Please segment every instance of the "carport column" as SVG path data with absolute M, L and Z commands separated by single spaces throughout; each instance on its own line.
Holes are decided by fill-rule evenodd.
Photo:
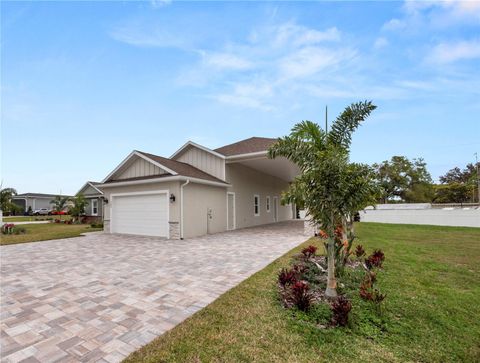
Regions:
M 184 235 L 184 197 L 183 188 L 190 183 L 190 180 L 188 178 L 185 183 L 180 186 L 180 232 L 180 239 L 182 239 L 183 241 Z

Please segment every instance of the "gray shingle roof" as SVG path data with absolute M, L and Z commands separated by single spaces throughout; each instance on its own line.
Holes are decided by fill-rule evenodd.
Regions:
M 251 153 L 265 151 L 267 151 L 272 144 L 278 140 L 274 138 L 252 137 L 247 139 L 215 149 L 215 151 L 226 156 L 230 156 Z

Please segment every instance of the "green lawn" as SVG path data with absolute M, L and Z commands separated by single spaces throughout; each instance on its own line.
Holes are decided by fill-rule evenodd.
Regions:
M 350 328 L 319 329 L 293 318 L 292 312 L 282 308 L 277 298 L 276 283 L 278 269 L 287 265 L 292 255 L 298 252 L 300 247 L 290 252 L 222 296 L 204 309 L 127 358 L 125 362 L 480 362 L 480 229 L 466 228 L 361 223 L 356 227 L 360 242 L 370 252 L 375 248 L 382 248 L 386 255 L 383 272 L 379 273 L 379 286 L 387 296 L 383 317 L 376 327 L 375 321 L 363 322 L 362 311 L 352 311 L 353 319 Z
M 41 241 L 45 240 L 67 238 L 80 236 L 81 233 L 97 231 L 101 230 L 101 228 L 92 228 L 88 225 L 83 224 L 77 225 L 58 224 L 54 223 L 50 223 L 46 224 L 30 224 L 20 225 L 18 226 L 26 229 L 26 233 L 17 235 L 0 235 L 0 245 L 5 245 L 29 242 Z
M 2 219 L 3 223 L 25 222 L 28 221 L 41 221 L 58 219 L 63 220 L 67 220 L 71 219 L 71 216 L 67 215 L 41 215 L 39 216 L 4 216 Z

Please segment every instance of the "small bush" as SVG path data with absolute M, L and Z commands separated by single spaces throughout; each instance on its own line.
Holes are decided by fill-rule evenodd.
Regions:
M 305 258 L 306 259 L 308 259 L 314 256 L 317 250 L 317 247 L 313 246 L 314 245 L 309 245 L 309 246 L 305 248 L 301 251 Z
M 278 281 L 283 287 L 294 284 L 297 280 L 296 278 L 297 274 L 297 272 L 292 269 L 288 269 L 284 268 L 280 271 L 278 278 Z
M 357 258 L 360 258 L 364 256 L 366 252 L 365 251 L 362 245 L 357 245 L 356 249 L 355 250 L 355 254 Z
M 308 311 L 313 303 L 313 295 L 310 291 L 309 284 L 303 281 L 298 281 L 291 286 L 291 294 L 292 302 L 299 310 L 304 311 Z
M 347 298 L 343 296 L 339 296 L 331 305 L 332 313 L 332 324 L 335 326 L 345 326 L 348 324 L 348 320 L 349 314 L 352 308 L 352 304 Z
M 102 222 L 98 222 L 96 223 L 94 222 L 89 225 L 93 228 L 103 228 L 104 226 Z
M 26 233 L 26 229 L 23 227 L 15 227 L 14 230 L 14 234 L 18 235 L 20 234 L 24 234 Z
M 373 302 L 378 307 L 386 297 L 386 294 L 382 294 L 378 289 L 374 288 L 374 285 L 376 281 L 376 272 L 368 271 L 365 276 L 360 286 L 359 295 L 364 300 Z
M 375 250 L 369 257 L 365 259 L 365 264 L 370 271 L 374 268 L 382 268 L 385 258 L 384 253 L 380 250 Z

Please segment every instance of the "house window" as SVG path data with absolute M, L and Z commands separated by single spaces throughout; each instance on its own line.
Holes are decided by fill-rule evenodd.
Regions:
M 96 216 L 98 213 L 98 201 L 97 199 L 93 199 L 91 203 L 91 211 L 93 216 Z
M 259 203 L 260 205 L 259 199 L 260 201 L 259 195 L 254 195 L 254 214 L 255 216 L 259 216 L 260 214 Z
M 270 210 L 270 196 L 267 196 L 266 199 L 266 210 L 269 214 Z

